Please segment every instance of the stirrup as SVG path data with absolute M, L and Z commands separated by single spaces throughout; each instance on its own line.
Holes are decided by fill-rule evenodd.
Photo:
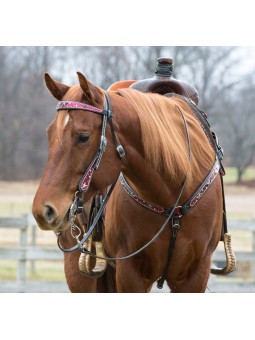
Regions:
M 233 250 L 232 249 L 231 240 L 231 236 L 229 233 L 225 233 L 224 236 L 224 246 L 226 258 L 226 266 L 223 268 L 212 268 L 211 270 L 211 274 L 222 275 L 226 275 L 234 271 L 236 267 L 236 258 Z
M 95 268 L 91 268 L 91 257 L 90 255 L 85 253 L 81 253 L 80 255 L 78 264 L 80 273 L 86 276 L 93 278 L 98 278 L 102 276 L 106 270 L 107 264 L 106 260 L 98 258 L 96 258 L 96 263 L 94 267 Z M 89 252 L 92 252 L 92 245 L 94 245 L 96 250 L 95 256 L 96 255 L 101 257 L 105 257 L 104 251 L 103 249 L 102 242 L 92 242 L 92 234 L 85 243 L 84 246 Z

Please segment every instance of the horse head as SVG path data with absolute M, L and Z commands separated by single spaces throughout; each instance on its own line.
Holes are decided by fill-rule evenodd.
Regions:
M 105 101 L 106 95 L 102 89 L 87 81 L 84 75 L 78 72 L 79 85 L 68 86 L 52 79 L 49 74 L 45 74 L 45 82 L 47 87 L 51 93 L 59 102 L 57 108 L 58 112 L 55 118 L 47 129 L 47 133 L 49 145 L 48 161 L 33 203 L 33 214 L 38 223 L 39 227 L 44 230 L 62 231 L 68 228 L 68 213 L 74 197 L 75 192 L 78 190 L 78 185 L 86 170 L 93 172 L 93 179 L 89 172 L 84 180 L 89 182 L 84 195 L 84 202 L 86 202 L 100 190 L 105 188 L 114 182 L 117 178 L 120 172 L 121 161 L 116 150 L 116 139 L 111 138 L 113 126 L 110 128 L 109 124 L 104 123 L 104 118 L 107 113 Z M 102 134 L 104 134 L 104 145 L 102 150 Z M 100 159 L 95 158 L 99 154 Z

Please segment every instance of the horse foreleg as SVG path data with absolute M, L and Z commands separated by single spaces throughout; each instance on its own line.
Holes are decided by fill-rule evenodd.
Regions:
M 146 293 L 150 291 L 152 284 L 152 283 L 145 279 L 143 273 L 136 267 L 132 264 L 132 261 L 119 261 L 116 265 L 116 277 L 117 291 L 121 293 Z
M 64 256 L 64 267 L 66 279 L 69 288 L 72 293 L 95 293 L 97 290 L 97 281 L 96 279 L 87 277 L 81 274 L 79 270 L 78 264 L 80 253 L 76 251 L 75 252 L 69 253 L 65 253 Z
M 208 280 L 209 280 L 211 260 L 211 255 L 203 258 L 199 260 L 193 261 L 185 270 L 174 277 L 171 274 L 171 269 L 167 281 L 167 282 L 172 292 L 181 293 L 204 293 L 207 287 Z

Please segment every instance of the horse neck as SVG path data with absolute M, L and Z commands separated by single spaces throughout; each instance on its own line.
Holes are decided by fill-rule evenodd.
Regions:
M 124 166 L 122 171 L 124 175 L 128 182 L 135 191 L 144 199 L 155 204 L 167 207 L 173 205 L 181 189 L 179 185 L 177 186 L 170 176 L 163 173 L 159 173 L 152 168 L 150 166 L 141 155 L 132 152 L 132 161 L 126 166 Z
M 138 116 L 127 101 L 125 104 L 125 110 L 121 110 L 120 105 L 117 110 L 113 109 L 116 123 L 117 122 L 118 137 L 126 152 L 126 155 L 122 161 L 122 165 L 121 170 L 128 182 L 137 193 L 146 200 L 156 204 L 160 204 L 163 206 L 169 206 L 174 203 L 181 189 L 181 186 L 171 179 L 171 174 L 167 174 L 162 171 L 160 173 L 151 167 L 146 160 L 142 143 L 140 123 Z M 121 100 L 125 100 L 122 97 Z

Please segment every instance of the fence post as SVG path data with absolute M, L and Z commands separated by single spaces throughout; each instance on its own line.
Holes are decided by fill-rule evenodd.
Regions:
M 31 243 L 32 247 L 36 248 L 36 237 L 37 232 L 36 232 L 37 230 L 34 224 L 32 223 L 31 222 L 31 226 L 32 236 Z M 31 260 L 31 273 L 34 274 L 35 274 L 36 271 L 35 262 L 34 260 Z
M 255 252 L 255 231 L 252 231 L 252 252 Z
M 253 230 L 252 233 L 252 252 L 255 253 L 255 230 Z M 251 262 L 251 275 L 254 280 L 255 277 L 255 263 L 253 262 Z M 255 226 L 255 216 L 254 214 L 252 221 L 252 224 L 253 222 Z
M 20 230 L 20 240 L 19 244 L 20 254 L 20 258 L 18 263 L 18 267 L 17 280 L 19 284 L 20 287 L 19 292 L 25 292 L 26 276 L 26 254 L 27 246 L 28 232 L 27 234 L 28 228 L 28 216 L 26 215 L 25 223 Z

